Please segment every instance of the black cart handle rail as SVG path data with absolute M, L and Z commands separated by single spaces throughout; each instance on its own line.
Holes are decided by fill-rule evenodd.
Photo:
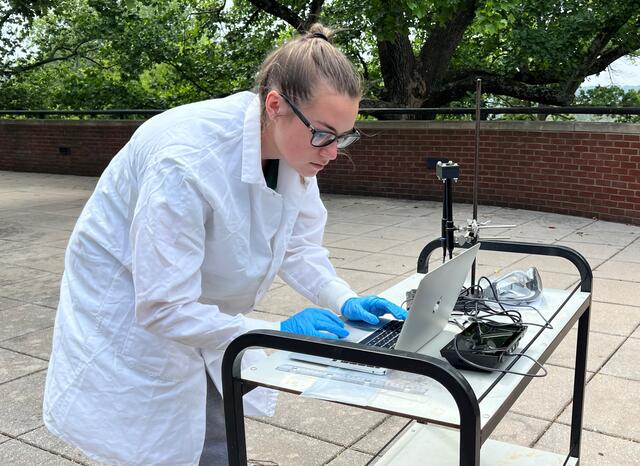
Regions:
M 577 269 L 581 278 L 581 291 L 586 292 L 592 292 L 592 270 L 588 262 L 584 256 L 577 251 L 568 247 L 560 245 L 552 245 L 536 243 L 505 241 L 488 241 L 480 240 L 480 250 L 488 251 L 516 253 L 560 257 L 570 261 Z M 428 243 L 422 250 L 419 256 L 417 264 L 417 272 L 425 274 L 428 272 L 429 258 L 434 251 L 442 248 L 442 239 L 438 238 Z M 473 246 L 473 244 L 468 243 L 461 247 L 466 248 Z
M 242 401 L 243 395 L 256 387 L 253 383 L 241 380 L 241 362 L 244 351 L 252 347 L 268 348 L 350 361 L 426 376 L 442 384 L 454 398 L 460 414 L 460 464 L 477 465 L 479 460 L 480 432 L 479 426 L 480 420 L 479 405 L 473 390 L 465 378 L 454 368 L 446 362 L 427 356 L 409 352 L 372 347 L 367 347 L 344 341 L 336 341 L 269 330 L 254 330 L 238 337 L 229 345 L 224 354 L 222 366 L 222 377 L 224 405 L 229 461 L 230 466 L 243 466 L 247 464 L 243 406 Z

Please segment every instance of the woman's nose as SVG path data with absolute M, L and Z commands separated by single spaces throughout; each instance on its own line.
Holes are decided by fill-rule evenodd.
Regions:
M 329 145 L 322 148 L 321 153 L 322 156 L 330 160 L 330 161 L 336 159 L 338 154 L 337 143 L 334 141 Z

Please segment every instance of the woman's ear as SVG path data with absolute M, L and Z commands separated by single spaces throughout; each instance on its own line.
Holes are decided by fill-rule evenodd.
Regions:
M 282 113 L 282 99 L 277 91 L 271 90 L 267 95 L 265 99 L 265 112 L 268 118 L 272 120 L 278 116 Z

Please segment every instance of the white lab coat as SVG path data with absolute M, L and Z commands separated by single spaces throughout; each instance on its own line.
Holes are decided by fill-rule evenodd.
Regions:
M 321 243 L 326 216 L 315 178 L 302 178 L 284 160 L 280 162 L 277 193 L 266 186 L 262 172 L 260 152 L 260 105 L 255 94 L 244 92 L 226 98 L 187 105 L 166 112 L 144 123 L 104 171 L 69 240 L 44 397 L 44 421 L 49 430 L 100 462 L 126 465 L 197 465 L 203 444 L 205 425 L 206 367 L 221 392 L 220 367 L 224 349 L 236 336 L 253 329 L 278 329 L 278 324 L 244 317 L 265 294 L 277 273 L 298 292 L 319 305 L 338 312 L 343 302 L 356 294 L 337 276 Z M 245 397 L 246 414 L 271 414 L 275 406 L 274 392 L 259 388 Z M 245 365 L 263 356 L 262 350 L 245 354 Z

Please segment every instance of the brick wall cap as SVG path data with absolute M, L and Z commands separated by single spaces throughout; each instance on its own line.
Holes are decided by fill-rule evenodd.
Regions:
M 611 133 L 640 134 L 640 124 L 632 123 L 586 122 L 546 122 L 524 121 L 482 121 L 481 129 L 521 131 L 546 131 Z M 448 129 L 475 130 L 475 121 L 430 121 L 426 120 L 414 121 L 396 121 L 358 121 L 356 127 L 363 129 Z M 138 126 L 147 120 L 65 120 L 35 119 L 17 120 L 0 118 L 0 125 L 12 125 L 16 124 L 38 126 L 101 126 L 105 125 L 112 126 Z
M 145 120 L 74 120 L 33 119 L 26 119 L 22 120 L 10 119 L 4 119 L 0 118 L 0 125 L 42 126 L 81 126 L 85 127 L 96 126 L 124 126 L 128 127 L 141 125 Z
M 481 129 L 520 131 L 545 131 L 614 133 L 635 134 L 640 134 L 640 124 L 632 123 L 588 122 L 580 122 L 576 121 L 566 122 L 509 121 L 482 121 Z M 395 120 L 393 121 L 358 121 L 356 126 L 361 129 L 446 129 L 475 130 L 475 121 L 447 121 L 407 120 L 401 121 Z

